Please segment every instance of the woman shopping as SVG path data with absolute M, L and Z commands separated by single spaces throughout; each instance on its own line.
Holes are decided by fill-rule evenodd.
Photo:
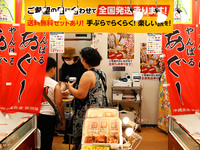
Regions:
M 78 89 L 75 89 L 73 86 L 74 83 L 70 83 L 70 82 L 66 83 L 67 86 L 69 90 L 72 94 L 73 96 L 79 99 L 85 99 L 79 101 L 83 101 L 85 105 L 85 107 L 83 107 L 79 110 L 78 110 L 74 116 L 73 123 L 74 124 L 73 129 L 74 139 L 74 143 L 77 147 L 74 149 L 78 149 L 78 144 L 79 146 L 81 142 L 82 130 L 83 121 L 85 116 L 86 108 L 93 107 L 104 107 L 108 106 L 106 95 L 106 90 L 107 86 L 106 81 L 106 75 L 99 67 L 102 58 L 98 51 L 93 48 L 89 47 L 85 47 L 87 48 L 82 49 L 80 53 L 81 57 L 81 62 L 87 71 L 82 75 L 79 84 Z

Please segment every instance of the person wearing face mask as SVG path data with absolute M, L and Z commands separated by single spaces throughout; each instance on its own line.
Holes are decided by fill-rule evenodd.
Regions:
M 66 90 L 66 86 L 67 78 L 70 77 L 76 77 L 76 84 L 77 86 L 82 75 L 86 70 L 83 66 L 81 62 L 79 57 L 76 52 L 76 49 L 72 47 L 65 47 L 64 52 L 61 56 L 64 63 L 63 64 L 60 70 L 61 70 L 60 80 L 61 82 L 61 90 L 63 94 L 64 97 L 69 95 L 70 94 L 68 90 Z
M 70 93 L 66 86 L 67 81 L 68 83 L 68 78 L 71 77 L 76 77 L 76 82 L 74 87 L 77 87 L 79 83 L 79 81 L 82 75 L 86 70 L 82 64 L 80 59 L 78 55 L 77 54 L 76 49 L 73 47 L 65 47 L 64 52 L 61 56 L 64 63 L 63 64 L 60 70 L 61 75 L 60 76 L 61 85 L 61 89 L 63 96 L 63 97 L 67 97 Z M 69 140 L 68 141 L 68 137 L 69 131 L 72 131 L 72 127 L 71 125 L 70 127 L 68 122 L 65 123 L 69 125 L 68 126 L 66 125 L 64 138 L 64 142 L 62 142 L 67 144 Z M 78 104 L 80 103 L 80 99 L 78 102 L 75 98 L 75 111 L 81 107 L 82 104 Z M 76 107 L 77 104 L 78 107 Z

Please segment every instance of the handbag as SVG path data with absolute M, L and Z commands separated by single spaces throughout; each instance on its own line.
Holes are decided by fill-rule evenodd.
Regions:
M 60 124 L 60 119 L 61 121 L 60 116 L 58 109 L 57 108 L 51 100 L 47 95 L 45 91 L 45 89 L 44 87 L 43 94 L 44 98 L 46 99 L 53 108 L 55 112 L 56 120 L 56 126 L 59 122 Z

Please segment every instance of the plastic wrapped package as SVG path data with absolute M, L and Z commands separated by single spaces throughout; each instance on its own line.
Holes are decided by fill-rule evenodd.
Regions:
M 86 113 L 85 118 L 90 118 L 105 117 L 119 117 L 119 113 L 117 109 L 103 108 L 92 108 L 88 109 Z
M 108 145 L 112 148 L 110 149 L 119 149 L 119 147 L 121 147 L 123 143 L 122 132 L 122 124 L 120 119 L 116 117 L 111 117 L 109 118 L 86 118 L 84 121 L 83 125 L 82 140 L 82 145 L 101 145 L 103 146 Z

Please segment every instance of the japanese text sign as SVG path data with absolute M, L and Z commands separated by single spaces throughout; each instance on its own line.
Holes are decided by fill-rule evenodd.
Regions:
M 150 33 L 169 33 L 173 31 L 173 24 L 174 0 L 159 0 L 157 6 L 162 13 L 168 16 L 167 20 L 161 24 L 156 22 L 157 15 L 155 11 L 155 0 L 142 1 L 140 0 L 135 0 L 132 2 L 132 6 L 135 10 L 143 12 L 144 16 L 141 21 L 133 21 L 133 14 L 130 10 L 130 1 L 126 0 L 122 1 L 118 0 L 109 1 L 109 0 L 96 1 L 90 0 L 79 1 L 78 7 L 78 11 L 75 12 L 73 21 L 70 21 L 65 18 L 65 12 L 77 8 L 77 5 L 75 1 L 63 1 L 64 10 L 60 12 L 60 17 L 59 21 L 55 21 L 51 19 L 50 14 L 51 12 L 56 11 L 62 6 L 62 1 L 60 0 L 56 1 L 56 3 L 53 1 L 46 1 L 46 11 L 43 13 L 41 22 L 38 22 L 31 16 L 35 13 L 40 12 L 45 5 L 44 1 L 38 0 L 33 1 L 25 0 L 25 31 L 28 32 L 84 32 L 106 32 L 131 33 L 147 32 Z
M 49 34 L 44 33 L 40 33 L 24 32 L 24 28 L 20 26 L 16 27 L 9 25 L 3 25 L 5 26 L 0 25 L 0 86 L 0 95 L 1 99 L 0 104 L 0 111 L 5 112 L 16 112 L 20 111 L 22 112 L 39 113 L 42 97 L 43 86 L 44 84 L 45 69 L 48 52 L 48 42 Z
M 164 52 L 166 56 L 165 62 L 166 66 L 167 82 L 170 83 L 169 90 L 169 94 L 171 107 L 173 115 L 182 114 L 188 114 L 200 111 L 200 103 L 199 99 L 200 95 L 199 89 L 200 79 L 199 81 L 200 71 L 200 45 L 197 41 L 197 37 L 196 34 L 199 29 L 194 26 L 196 25 L 175 25 L 173 33 L 164 34 L 163 39 L 164 40 L 163 44 Z

